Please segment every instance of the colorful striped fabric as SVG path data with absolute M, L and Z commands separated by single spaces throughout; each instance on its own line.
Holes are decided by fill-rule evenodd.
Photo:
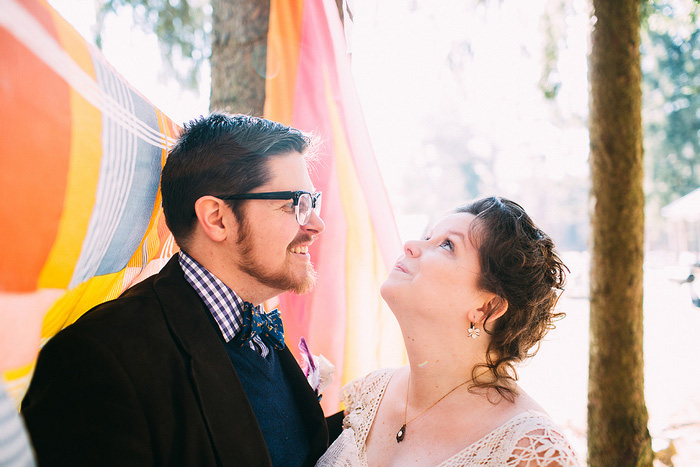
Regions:
M 18 370 L 5 374 L 15 397 L 24 391 L 36 349 L 26 341 L 49 338 L 98 303 L 115 297 L 131 284 L 158 270 L 176 249 L 160 210 L 159 175 L 167 150 L 174 142 L 179 129 L 132 87 L 107 62 L 99 51 L 90 45 L 45 2 L 33 0 L 0 0 L 0 181 L 0 223 L 4 240 L 0 243 L 0 305 L 4 313 L 14 313 L 24 330 L 2 345 L 2 352 L 17 352 Z M 41 335 L 31 330 L 43 316 Z
M 28 382 L 37 346 L 97 304 L 119 295 L 124 289 L 159 270 L 177 249 L 163 220 L 158 184 L 160 171 L 179 129 L 133 88 L 43 0 L 0 0 L 0 223 L 3 227 L 0 245 L 0 310 L 14 315 L 21 326 L 11 342 L 0 343 L 0 352 L 15 352 L 16 370 L 4 373 L 11 393 L 19 398 Z M 334 0 L 271 0 L 265 116 L 317 134 L 324 143 L 313 175 L 315 186 L 325 194 L 322 214 L 327 229 L 310 251 L 320 276 L 316 291 L 304 296 L 285 294 L 277 300 L 284 317 L 287 341 L 294 352 L 301 336 L 307 339 L 312 352 L 326 356 L 337 368 L 334 384 L 324 392 L 324 408 L 329 412 L 337 409 L 339 385 L 379 367 L 401 364 L 405 358 L 398 326 L 379 296 L 379 286 L 401 250 L 394 220 L 369 140 L 353 82 Z

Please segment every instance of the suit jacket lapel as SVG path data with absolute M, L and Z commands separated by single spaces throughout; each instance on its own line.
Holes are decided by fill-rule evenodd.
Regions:
M 306 378 L 294 357 L 287 347 L 286 347 L 278 353 L 282 368 L 289 382 L 309 435 L 310 445 L 310 454 L 305 465 L 313 465 L 318 458 L 324 453 L 328 446 L 328 431 L 323 412 L 318 401 L 318 397 L 309 384 Z
M 234 461 L 243 465 L 271 465 L 266 445 L 255 416 L 239 379 L 219 337 L 206 316 L 207 310 L 197 293 L 186 280 L 175 255 L 164 268 L 153 283 L 162 306 L 162 310 L 173 337 L 184 354 L 194 389 L 217 456 L 221 465 L 229 465 Z M 261 463 L 261 459 L 267 459 L 267 463 Z

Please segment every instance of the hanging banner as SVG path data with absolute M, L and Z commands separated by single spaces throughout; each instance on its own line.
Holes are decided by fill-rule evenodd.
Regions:
M 338 389 L 343 384 L 380 367 L 397 366 L 405 363 L 404 345 L 397 323 L 380 296 L 379 288 L 402 250 L 397 228 L 372 147 L 353 80 L 341 22 L 335 0 L 272 0 L 268 40 L 265 117 L 316 134 L 323 143 L 319 151 L 321 158 L 311 175 L 317 190 L 323 191 L 322 217 L 327 229 L 311 247 L 310 253 L 319 274 L 317 286 L 311 294 L 300 296 L 289 293 L 281 296 L 279 305 L 284 317 L 287 342 L 296 342 L 304 335 L 313 353 L 323 353 L 336 367 L 333 385 L 324 392 L 323 403 L 327 413 L 338 409 Z

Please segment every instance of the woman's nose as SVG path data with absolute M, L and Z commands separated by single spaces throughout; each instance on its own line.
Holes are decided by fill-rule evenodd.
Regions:
M 406 255 L 406 256 L 415 257 L 419 255 L 420 255 L 419 241 L 412 240 L 411 241 L 407 241 L 404 246 L 404 251 Z

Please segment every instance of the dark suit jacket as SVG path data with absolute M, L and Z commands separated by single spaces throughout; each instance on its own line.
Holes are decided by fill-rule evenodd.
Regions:
M 51 339 L 40 352 L 34 376 L 22 404 L 22 411 L 32 438 L 40 465 L 187 465 L 195 466 L 224 465 L 263 466 L 271 464 L 265 441 L 239 379 L 221 341 L 207 315 L 208 311 L 197 293 L 189 284 L 174 256 L 161 272 L 126 291 L 119 299 L 99 305 Z M 286 347 L 279 355 L 283 371 L 291 383 L 311 442 L 311 453 L 305 464 L 312 465 L 328 446 L 328 429 L 316 397 L 291 353 Z M 341 420 L 336 415 L 334 424 Z

